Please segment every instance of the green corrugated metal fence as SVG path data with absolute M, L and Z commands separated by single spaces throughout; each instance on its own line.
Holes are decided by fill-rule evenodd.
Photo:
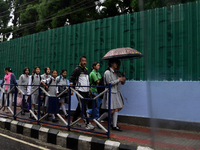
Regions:
M 42 69 L 47 66 L 60 71 L 63 68 L 67 68 L 69 76 L 77 64 L 79 56 L 84 55 L 88 58 L 88 67 L 89 69 L 94 61 L 100 61 L 104 54 L 111 49 L 122 47 L 131 47 L 143 53 L 145 57 L 149 57 L 148 67 L 151 71 L 150 78 L 152 80 L 190 80 L 195 81 L 200 79 L 200 44 L 199 40 L 200 30 L 200 2 L 196 2 L 151 10 L 143 12 L 130 14 L 88 22 L 71 26 L 54 29 L 2 43 L 0 43 L 0 66 L 1 70 L 0 75 L 2 79 L 4 75 L 3 68 L 7 66 L 13 67 L 12 68 L 17 77 L 22 73 L 23 68 L 27 66 L 32 69 L 34 66 L 39 65 Z M 147 80 L 145 73 L 145 58 L 133 60 L 127 60 L 122 62 L 122 66 L 124 69 L 129 80 Z M 107 66 L 107 62 L 101 62 L 101 67 L 100 72 L 102 75 Z M 145 28 L 141 25 L 145 23 Z M 140 15 L 144 12 L 144 16 Z

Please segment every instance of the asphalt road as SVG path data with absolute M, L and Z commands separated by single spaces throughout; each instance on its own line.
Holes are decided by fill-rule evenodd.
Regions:
M 47 143 L 42 142 L 36 139 L 34 139 L 18 134 L 12 133 L 8 131 L 0 129 L 0 150 L 68 150 L 65 148 L 63 148 L 59 146 Z

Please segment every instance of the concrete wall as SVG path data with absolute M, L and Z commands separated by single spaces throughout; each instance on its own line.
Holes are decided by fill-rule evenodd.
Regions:
M 196 122 L 200 122 L 200 116 L 199 118 L 200 110 L 200 82 L 185 81 L 183 82 L 179 81 L 175 82 L 155 81 L 150 82 L 142 81 L 127 81 L 125 85 L 123 86 L 121 90 L 124 97 L 124 101 L 125 103 L 124 107 L 120 112 L 121 115 L 133 116 L 144 117 L 152 117 L 156 118 L 174 120 L 183 121 Z M 74 94 L 72 97 L 72 110 L 75 110 L 77 105 L 77 100 Z M 147 93 L 148 86 L 150 90 L 150 93 Z

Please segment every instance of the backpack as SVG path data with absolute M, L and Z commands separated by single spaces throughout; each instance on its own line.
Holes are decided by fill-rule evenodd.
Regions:
M 66 88 L 67 87 L 59 86 L 58 89 L 59 93 L 63 92 Z M 68 96 L 68 92 L 67 92 L 60 97 L 64 97 Z M 56 82 L 59 83 L 61 79 L 61 76 L 59 76 L 59 80 Z
M 32 84 L 34 79 L 34 75 L 32 75 L 32 80 L 31 84 Z M 41 76 L 39 74 L 40 80 L 41 82 Z
M 105 87 L 97 87 L 97 90 L 98 94 L 102 93 L 105 89 Z M 104 83 L 104 77 L 103 75 L 99 82 L 99 85 L 97 86 L 105 86 Z M 101 98 L 102 99 L 103 99 L 103 95 L 99 97 Z

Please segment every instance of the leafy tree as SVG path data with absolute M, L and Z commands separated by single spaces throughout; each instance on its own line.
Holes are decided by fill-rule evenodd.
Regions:
M 0 5 L 0 13 L 6 10 L 9 10 L 6 17 L 0 18 L 0 25 L 1 33 L 5 33 L 13 30 L 13 38 L 17 38 L 23 36 L 51 29 L 68 25 L 72 25 L 93 20 L 116 16 L 118 15 L 131 13 L 138 12 L 142 10 L 146 10 L 151 9 L 163 7 L 177 4 L 195 1 L 197 0 L 144 0 L 139 3 L 139 0 L 6 0 L 4 3 L 4 0 L 0 0 L 0 4 L 2 1 L 4 5 Z M 9 14 L 11 11 L 14 16 L 12 21 L 13 25 L 12 28 L 7 26 L 8 22 L 10 19 Z M 9 35 L 5 35 L 4 37 L 6 40 Z
M 11 30 L 12 29 L 7 27 L 10 19 L 11 19 L 10 14 L 9 5 L 9 1 L 0 0 L 0 34 L 3 38 L 4 41 L 7 40 L 10 35 L 10 33 L 7 33 L 11 31 Z

